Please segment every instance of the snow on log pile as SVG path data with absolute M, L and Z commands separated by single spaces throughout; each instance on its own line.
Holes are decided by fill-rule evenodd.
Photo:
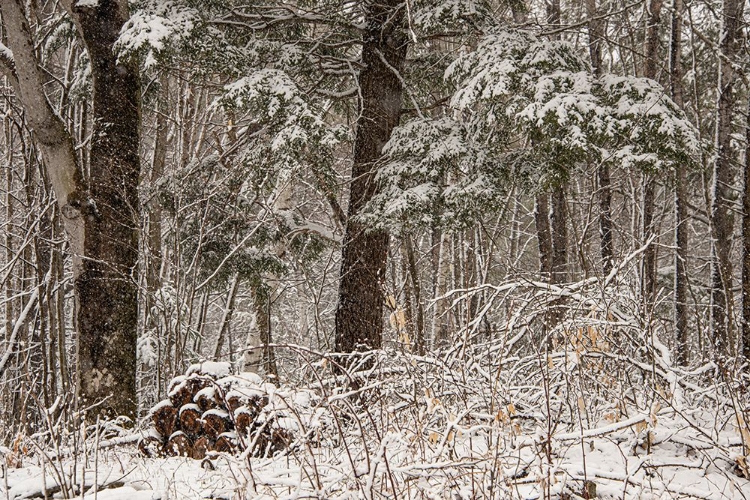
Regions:
M 139 449 L 146 457 L 167 456 L 185 456 L 200 460 L 212 452 L 239 452 L 249 450 L 254 456 L 268 456 L 288 448 L 298 436 L 300 429 L 309 427 L 315 413 L 314 403 L 318 398 L 313 392 L 280 388 L 265 382 L 255 372 L 232 375 L 230 363 L 205 362 L 190 366 L 185 375 L 176 377 L 170 382 L 168 398 L 155 405 L 150 412 L 151 427 L 148 435 L 140 440 Z

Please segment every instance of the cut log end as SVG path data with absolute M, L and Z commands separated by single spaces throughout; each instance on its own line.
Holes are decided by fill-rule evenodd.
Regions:
M 170 436 L 166 446 L 166 450 L 169 455 L 191 457 L 193 454 L 193 445 L 189 437 L 181 431 L 178 431 Z

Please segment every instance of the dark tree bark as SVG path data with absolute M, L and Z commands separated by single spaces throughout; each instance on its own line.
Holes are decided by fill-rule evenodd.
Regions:
M 21 0 L 9 0 L 0 4 L 3 20 L 14 57 L 13 62 L 0 61 L 3 72 L 9 77 L 24 107 L 44 156 L 46 170 L 62 213 L 72 255 L 76 297 L 78 370 L 77 399 L 82 405 L 103 402 L 99 407 L 104 414 L 135 416 L 136 408 L 135 368 L 137 325 L 137 286 L 134 275 L 138 251 L 138 208 L 137 187 L 140 170 L 138 151 L 140 120 L 140 85 L 137 67 L 118 62 L 113 46 L 128 15 L 126 0 L 100 0 L 96 6 L 75 8 L 70 0 L 62 1 L 72 16 L 85 43 L 91 60 L 94 93 L 93 120 L 89 178 L 84 177 L 72 139 L 60 117 L 54 112 L 44 92 L 44 79 L 38 66 L 24 4 Z
M 275 351 L 272 346 L 273 341 L 272 336 L 271 307 L 271 287 L 262 285 L 253 287 L 252 292 L 256 322 L 256 327 L 259 332 L 260 347 L 262 345 L 262 370 L 269 379 L 276 379 L 278 376 L 278 370 L 275 355 Z
M 551 222 L 552 236 L 552 249 L 553 247 L 551 272 L 553 283 L 562 283 L 566 281 L 568 277 L 567 272 L 567 252 L 568 248 L 567 226 L 568 218 L 564 186 L 558 186 L 552 193 L 550 218 Z
M 542 280 L 548 280 L 551 278 L 552 266 L 552 241 L 549 218 L 549 197 L 547 193 L 540 193 L 535 198 L 534 214 L 540 263 L 540 272 Z
M 737 79 L 734 69 L 729 61 L 733 61 L 741 46 L 741 32 L 744 4 L 742 0 L 723 0 L 722 23 L 719 46 L 721 54 L 719 59 L 717 116 L 716 123 L 716 157 L 713 167 L 713 181 L 711 189 L 711 215 L 712 244 L 711 251 L 711 303 L 710 312 L 712 333 L 717 355 L 732 354 L 735 342 L 731 324 L 732 284 L 732 267 L 730 255 L 733 226 L 732 205 L 734 198 L 732 191 L 734 176 L 733 159 L 731 147 L 732 116 L 736 103 L 734 88 Z
M 85 236 L 83 269 L 75 284 L 79 303 L 77 316 L 79 333 L 78 352 L 80 395 L 84 401 L 92 402 L 112 398 L 106 406 L 111 414 L 136 415 L 136 348 L 138 311 L 136 270 L 138 253 L 139 201 L 137 191 L 140 173 L 139 145 L 141 88 L 138 67 L 118 60 L 113 48 L 122 27 L 129 17 L 126 0 L 100 0 L 96 7 L 72 7 L 91 60 L 93 83 L 93 125 L 90 155 L 89 208 L 84 214 Z
M 651 79 L 656 80 L 658 76 L 659 60 L 659 33 L 663 0 L 648 0 L 647 5 L 647 23 L 645 53 L 644 76 Z M 652 243 L 643 251 L 641 293 L 645 309 L 650 310 L 654 299 L 656 288 L 656 246 Z M 655 196 L 655 181 L 652 175 L 644 172 L 642 186 L 643 191 L 642 222 L 642 235 L 644 244 L 654 235 L 653 223 Z
M 362 59 L 363 66 L 358 79 L 361 94 L 360 115 L 357 124 L 347 222 L 342 253 L 341 275 L 335 321 L 335 347 L 338 352 L 353 352 L 361 346 L 380 348 L 382 341 L 382 315 L 384 300 L 382 290 L 387 256 L 388 234 L 380 230 L 370 230 L 355 218 L 376 192 L 376 163 L 394 127 L 398 124 L 402 103 L 402 85 L 400 75 L 405 60 L 407 43 L 403 27 L 403 3 L 399 0 L 385 0 L 370 4 L 366 16 L 366 29 L 363 40 Z
M 425 338 L 424 315 L 424 309 L 421 297 L 421 287 L 414 249 L 412 242 L 411 236 L 407 234 L 403 240 L 403 249 L 405 254 L 402 259 L 407 270 L 406 274 L 408 277 L 409 288 L 407 288 L 407 297 L 413 294 L 414 302 L 414 313 L 411 315 L 414 321 L 413 326 L 413 340 L 415 347 L 415 352 L 419 355 L 424 355 L 426 345 Z
M 674 172 L 675 251 L 674 258 L 675 265 L 674 288 L 674 315 L 676 338 L 676 363 L 685 366 L 689 361 L 688 312 L 687 300 L 688 296 L 688 286 L 687 265 L 689 236 L 687 224 L 688 216 L 686 198 L 686 187 L 687 183 L 686 170 L 683 166 L 675 165 Z M 670 79 L 670 90 L 672 98 L 678 106 L 683 107 L 684 103 L 683 97 L 681 51 L 683 0 L 674 0 L 672 18 L 669 61 Z
M 743 170 L 743 179 L 744 187 L 742 197 L 742 204 L 743 208 L 742 217 L 742 354 L 746 361 L 750 361 L 750 102 L 748 102 L 748 106 L 746 122 L 746 139 L 745 162 Z
M 614 258 L 614 252 L 612 234 L 611 201 L 612 196 L 609 165 L 603 162 L 598 165 L 597 170 L 599 213 L 598 217 L 600 237 L 600 253 L 602 261 L 602 271 L 607 275 L 612 269 Z M 586 10 L 589 17 L 588 32 L 588 45 L 593 74 L 598 78 L 602 73 L 602 60 L 601 45 L 604 38 L 605 20 L 597 18 L 597 11 L 596 0 L 586 0 Z
M 613 267 L 614 263 L 614 247 L 612 231 L 611 203 L 612 195 L 609 165 L 603 163 L 598 166 L 597 173 L 599 204 L 599 221 L 600 243 L 600 252 L 602 260 L 602 269 L 605 274 L 609 274 Z

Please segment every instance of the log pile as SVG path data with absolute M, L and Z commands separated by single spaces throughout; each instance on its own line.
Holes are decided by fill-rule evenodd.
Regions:
M 174 378 L 169 387 L 168 398 L 155 405 L 150 412 L 151 427 L 148 434 L 139 443 L 139 450 L 147 457 L 184 456 L 200 460 L 214 452 L 233 453 L 250 449 L 251 455 L 266 456 L 288 448 L 300 426 L 291 416 L 305 415 L 305 411 L 289 411 L 288 402 L 302 401 L 308 407 L 310 403 L 310 395 L 300 398 L 295 394 L 284 393 L 271 384 L 265 384 L 258 375 L 251 373 L 231 375 L 228 363 L 206 363 L 189 367 L 185 375 Z

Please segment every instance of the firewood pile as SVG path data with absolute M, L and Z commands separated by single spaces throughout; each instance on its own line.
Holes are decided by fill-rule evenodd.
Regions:
M 300 421 L 300 415 L 307 414 L 315 395 L 306 391 L 285 391 L 262 381 L 261 377 L 253 373 L 231 374 L 229 363 L 204 362 L 190 367 L 185 375 L 176 377 L 171 381 L 168 392 L 168 398 L 155 405 L 150 412 L 151 427 L 147 436 L 140 440 L 139 449 L 146 456 L 185 456 L 200 460 L 214 452 L 241 452 L 249 449 L 253 456 L 268 456 L 288 448 L 304 422 Z

